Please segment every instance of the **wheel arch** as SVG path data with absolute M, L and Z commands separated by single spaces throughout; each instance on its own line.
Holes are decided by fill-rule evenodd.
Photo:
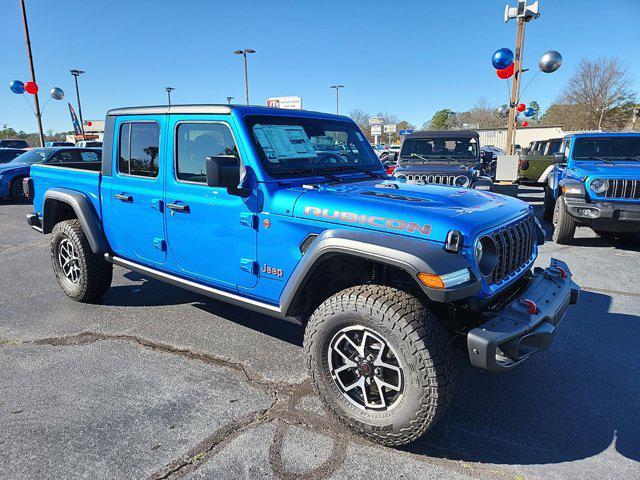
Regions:
M 280 299 L 281 312 L 286 316 L 299 316 L 302 301 L 313 289 L 322 278 L 319 272 L 335 259 L 343 259 L 369 265 L 378 265 L 393 269 L 393 272 L 404 274 L 404 281 L 409 281 L 411 287 L 419 290 L 431 300 L 438 302 L 448 302 L 467 297 L 480 290 L 480 283 L 477 279 L 462 287 L 443 290 L 437 290 L 424 286 L 418 279 L 418 273 L 443 274 L 470 267 L 469 263 L 462 255 L 446 252 L 442 245 L 413 238 L 379 233 L 342 230 L 327 230 L 316 238 L 307 251 L 286 284 Z
M 73 190 L 62 188 L 48 189 L 44 195 L 43 201 L 42 218 L 42 231 L 44 234 L 51 233 L 52 229 L 58 222 L 76 217 L 80 222 L 85 233 L 90 246 L 94 253 L 101 254 L 108 252 L 109 248 L 99 217 L 92 204 L 85 194 Z

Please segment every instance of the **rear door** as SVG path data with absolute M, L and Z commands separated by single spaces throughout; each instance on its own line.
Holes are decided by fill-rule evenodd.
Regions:
M 136 261 L 160 265 L 166 262 L 166 247 L 162 196 L 163 198 L 163 184 L 162 169 L 165 164 L 166 153 L 161 141 L 166 124 L 166 117 L 162 115 L 150 116 L 120 117 L 116 119 L 115 130 L 113 177 L 109 186 L 111 191 L 103 193 L 103 211 L 111 245 L 117 255 Z

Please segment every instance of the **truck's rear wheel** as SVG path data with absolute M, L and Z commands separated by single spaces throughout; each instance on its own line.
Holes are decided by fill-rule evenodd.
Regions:
M 51 260 L 55 276 L 63 291 L 72 299 L 81 302 L 89 302 L 97 299 L 107 292 L 111 285 L 113 269 L 112 264 L 106 262 L 101 255 L 93 253 L 86 236 L 79 221 L 75 219 L 60 222 L 53 228 L 51 240 Z
M 563 196 L 559 196 L 555 204 L 552 223 L 554 228 L 552 237 L 553 241 L 559 244 L 569 244 L 573 242 L 576 226 L 574 218 L 569 213 L 566 206 L 565 200 Z
M 307 324 L 304 343 L 309 371 L 317 392 L 336 416 L 356 432 L 372 440 L 386 445 L 397 446 L 411 442 L 425 433 L 436 421 L 445 409 L 451 397 L 456 376 L 452 348 L 448 334 L 429 309 L 413 296 L 390 287 L 367 285 L 349 288 L 331 297 L 318 307 Z

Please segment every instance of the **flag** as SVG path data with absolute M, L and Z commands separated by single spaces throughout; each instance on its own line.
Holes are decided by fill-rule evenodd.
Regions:
M 69 102 L 68 105 L 72 122 L 74 129 L 76 135 L 82 135 L 82 129 L 80 123 L 72 106 Z

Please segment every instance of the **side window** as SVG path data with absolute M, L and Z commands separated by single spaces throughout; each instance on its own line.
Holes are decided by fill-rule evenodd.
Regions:
M 159 125 L 154 122 L 134 122 L 122 124 L 120 130 L 119 154 L 118 169 L 121 174 L 155 178 L 158 174 L 159 136 Z
M 239 156 L 237 148 L 228 125 L 219 123 L 180 123 L 176 135 L 176 178 L 181 181 L 185 181 L 206 184 L 206 158 L 212 156 Z
M 80 153 L 82 162 L 100 162 L 101 160 L 101 156 L 100 152 L 84 151 Z
M 74 159 L 74 155 L 70 152 L 68 152 L 62 151 L 64 152 L 59 152 L 54 155 L 49 161 L 49 163 L 70 163 L 78 160 Z

